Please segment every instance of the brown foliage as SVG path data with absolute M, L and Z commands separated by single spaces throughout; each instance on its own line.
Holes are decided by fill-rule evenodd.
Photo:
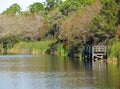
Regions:
M 116 31 L 115 38 L 116 40 L 120 40 L 120 28 Z
M 86 41 L 86 37 L 83 37 L 91 34 L 88 33 L 88 31 L 87 27 L 90 22 L 91 22 L 93 17 L 97 15 L 100 11 L 102 6 L 100 0 L 98 0 L 96 1 L 92 4 L 85 7 L 87 8 L 83 9 L 85 10 L 78 13 L 79 14 L 74 14 L 72 15 L 68 18 L 62 23 L 62 27 L 61 27 L 62 29 L 60 33 L 62 35 L 64 35 L 62 36 L 70 41 L 76 39 L 77 37 L 82 40 L 85 41 Z
M 31 40 L 35 39 L 39 39 L 38 38 L 43 36 L 45 33 L 46 30 L 47 32 L 47 29 L 45 21 L 43 17 L 39 15 L 33 16 L 21 16 L 23 15 L 19 16 L 14 16 L 2 15 L 1 13 L 0 18 L 0 37 L 11 36 L 18 36 L 27 37 L 31 39 Z

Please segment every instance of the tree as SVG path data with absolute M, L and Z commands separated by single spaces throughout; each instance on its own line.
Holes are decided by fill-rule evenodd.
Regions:
M 74 13 L 80 9 L 85 7 L 87 4 L 92 4 L 90 3 L 94 0 L 68 0 L 64 1 L 60 7 L 60 12 L 61 10 L 62 14 L 67 16 L 68 14 L 73 13 Z
M 99 15 L 94 18 L 90 25 L 90 30 L 93 34 L 94 35 L 95 43 L 105 42 L 110 40 L 110 39 L 114 38 L 117 28 L 118 14 L 119 9 L 119 5 L 117 4 L 115 0 L 103 0 L 102 2 L 103 4 L 103 6 L 102 10 L 101 10 Z
M 48 10 L 52 9 L 55 5 L 57 5 L 63 1 L 61 0 L 46 0 L 46 5 L 47 3 L 46 8 Z
M 8 9 L 3 12 L 3 14 L 16 15 L 20 14 L 21 12 L 21 7 L 16 3 L 12 5 L 8 8 Z
M 34 14 L 39 13 L 39 12 L 44 10 L 44 7 L 42 3 L 36 2 L 38 3 L 34 3 L 31 5 L 29 7 L 30 12 L 34 15 Z

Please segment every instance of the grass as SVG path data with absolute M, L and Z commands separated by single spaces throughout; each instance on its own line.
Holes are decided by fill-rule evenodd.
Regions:
M 70 47 L 69 46 L 65 48 L 63 48 L 63 44 L 61 43 L 62 44 L 57 44 L 57 54 L 63 56 L 67 56 L 70 52 Z
M 12 47 L 14 48 L 9 49 L 8 52 L 11 53 L 21 53 L 22 52 L 36 54 L 40 53 L 44 54 L 47 49 L 48 49 L 50 44 L 54 42 L 54 40 L 46 40 L 48 41 L 44 41 L 30 42 L 23 42 L 25 41 L 17 43 Z
M 57 54 L 63 56 L 65 56 L 65 51 L 63 47 L 63 44 L 57 44 Z

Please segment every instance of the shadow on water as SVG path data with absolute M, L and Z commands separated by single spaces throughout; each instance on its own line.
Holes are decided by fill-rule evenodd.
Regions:
M 53 56 L 45 55 L 1 55 L 0 58 L 0 89 L 120 89 L 120 65 L 118 64 L 116 65 L 112 64 L 108 64 L 105 62 L 94 62 L 87 60 L 87 61 L 76 59 L 71 59 L 68 57 Z

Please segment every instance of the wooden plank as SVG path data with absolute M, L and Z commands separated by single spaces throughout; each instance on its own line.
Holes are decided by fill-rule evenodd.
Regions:
M 98 45 L 92 46 L 93 45 L 89 45 L 85 46 L 85 49 L 84 50 L 85 54 L 84 55 L 88 57 L 86 58 L 93 59 L 96 57 L 101 59 L 106 56 L 107 56 L 107 51 L 105 50 L 107 50 L 106 46 L 102 45 Z

